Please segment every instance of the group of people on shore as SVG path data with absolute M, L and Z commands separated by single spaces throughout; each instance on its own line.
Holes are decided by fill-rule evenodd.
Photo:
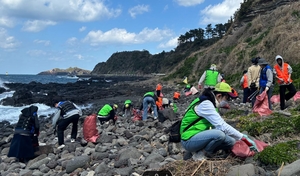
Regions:
M 204 89 L 200 95 L 189 105 L 182 119 L 180 129 L 181 143 L 186 151 L 184 159 L 188 159 L 192 157 L 195 159 L 202 159 L 206 157 L 212 157 L 217 151 L 221 150 L 227 154 L 231 149 L 237 140 L 243 140 L 253 145 L 254 150 L 256 145 L 247 135 L 240 132 L 225 122 L 218 111 L 218 109 L 227 107 L 229 99 L 236 98 L 237 96 L 232 87 L 224 81 L 224 77 L 218 72 L 215 64 L 212 64 L 209 70 L 205 71 L 199 80 L 198 89 Z M 291 79 L 292 69 L 288 63 L 284 62 L 282 57 L 278 55 L 275 58 L 276 63 L 273 68 L 268 64 L 264 58 L 252 58 L 252 64 L 247 71 L 243 71 L 243 76 L 240 82 L 244 91 L 243 103 L 249 102 L 249 97 L 257 92 L 257 94 L 266 91 L 269 99 L 269 108 L 272 109 L 270 100 L 274 84 L 273 79 L 276 78 L 279 85 L 280 99 L 280 109 L 285 110 L 285 102 L 294 96 L 296 91 Z M 16 157 L 21 161 L 25 161 L 34 157 L 35 148 L 38 146 L 39 124 L 37 113 L 39 107 L 31 106 L 22 110 L 15 128 L 15 132 L 11 144 L 8 157 Z M 75 142 L 77 135 L 78 121 L 82 113 L 81 109 L 74 103 L 70 101 L 55 101 L 54 106 L 58 109 L 52 118 L 54 131 L 57 131 L 58 143 L 58 149 L 64 148 L 64 132 L 68 126 L 72 123 L 71 138 L 71 142 Z M 157 119 L 158 115 L 158 110 L 170 107 L 175 111 L 174 106 L 175 102 L 180 98 L 180 92 L 174 92 L 173 102 L 163 97 L 162 90 L 162 85 L 160 82 L 154 91 L 147 92 L 143 95 L 140 110 L 143 110 L 142 116 L 142 120 L 146 121 L 148 117 L 149 106 L 153 112 L 153 119 Z M 118 108 L 118 104 L 105 104 L 99 111 L 97 115 L 100 125 L 112 120 L 115 125 L 117 118 L 116 111 Z M 122 111 L 125 116 L 131 115 L 133 104 L 130 100 L 125 100 Z M 255 96 L 251 98 L 253 106 L 255 100 Z M 286 95 L 286 88 L 289 92 Z
M 296 94 L 296 90 L 291 77 L 292 72 L 292 67 L 288 63 L 283 60 L 282 56 L 278 55 L 274 58 L 276 63 L 273 68 L 270 65 L 264 58 L 257 57 L 251 59 L 252 65 L 248 69 L 248 70 L 243 72 L 243 76 L 240 81 L 240 83 L 243 89 L 243 103 L 251 102 L 253 108 L 256 99 L 256 95 L 266 91 L 268 98 L 269 109 L 273 111 L 271 100 L 272 95 L 275 84 L 276 79 L 279 86 L 280 106 L 280 110 L 286 110 L 285 102 L 292 98 Z M 288 90 L 288 93 L 285 91 Z
M 225 78 L 217 71 L 215 64 L 212 64 L 209 70 L 205 71 L 201 77 L 198 84 L 199 89 L 204 88 L 202 94 L 198 97 L 189 105 L 181 122 L 180 131 L 182 145 L 186 151 L 184 158 L 186 160 L 192 158 L 196 160 L 202 160 L 208 157 L 213 157 L 220 149 L 225 154 L 230 153 L 232 148 L 236 141 L 241 140 L 245 141 L 245 143 L 250 144 L 252 149 L 257 151 L 256 145 L 254 141 L 250 139 L 247 135 L 240 132 L 225 122 L 218 111 L 222 104 L 232 98 L 236 98 L 236 97 L 231 86 L 224 81 L 221 81 Z M 264 58 L 257 57 L 252 59 L 252 64 L 248 69 L 248 71 L 243 71 L 243 76 L 240 82 L 244 92 L 243 103 L 249 102 L 249 95 L 253 106 L 255 102 L 256 95 L 266 91 L 268 97 L 269 107 L 271 110 L 272 108 L 270 100 L 274 86 L 273 78 L 274 80 L 276 78 L 279 85 L 280 101 L 280 109 L 285 110 L 285 102 L 295 95 L 296 91 L 291 79 L 292 70 L 291 66 L 282 60 L 284 59 L 278 54 L 275 58 L 276 63 L 273 68 L 268 64 Z M 288 92 L 287 94 L 285 93 L 287 88 Z

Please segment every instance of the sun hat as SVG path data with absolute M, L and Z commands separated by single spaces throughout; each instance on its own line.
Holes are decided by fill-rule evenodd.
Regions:
M 258 65 L 267 65 L 268 64 L 266 60 L 264 58 L 260 58 L 258 61 Z
M 211 64 L 210 69 L 215 70 L 217 69 L 215 64 Z
M 237 97 L 233 92 L 232 94 L 232 90 L 230 86 L 230 85 L 224 82 L 222 82 L 218 83 L 215 87 L 215 90 L 214 91 L 227 93 L 231 98 L 235 98 Z

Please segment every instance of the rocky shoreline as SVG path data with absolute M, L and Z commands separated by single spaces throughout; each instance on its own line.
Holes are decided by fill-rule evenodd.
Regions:
M 10 158 L 6 157 L 13 134 L 14 125 L 6 122 L 0 122 L 1 137 L 0 146 L 1 151 L 0 168 L 0 175 L 4 176 L 23 175 L 21 176 L 33 175 L 37 176 L 76 175 L 85 176 L 100 175 L 116 175 L 137 176 L 141 175 L 148 170 L 156 170 L 166 169 L 173 163 L 183 160 L 184 151 L 180 143 L 169 143 L 167 130 L 175 120 L 182 116 L 186 107 L 197 95 L 186 96 L 182 95 L 181 99 L 177 104 L 179 109 L 178 113 L 167 117 L 168 119 L 162 123 L 150 118 L 146 122 L 140 121 L 132 121 L 131 117 L 125 118 L 119 115 L 116 125 L 106 124 L 97 126 L 100 136 L 96 143 L 86 142 L 83 137 L 83 123 L 85 118 L 92 113 L 96 113 L 99 107 L 105 103 L 117 103 L 120 107 L 126 98 L 131 98 L 136 106 L 140 105 L 142 95 L 147 91 L 154 91 L 157 82 L 149 80 L 142 83 L 116 83 L 108 85 L 90 84 L 77 83 L 64 85 L 54 84 L 42 85 L 38 83 L 31 83 L 26 85 L 18 84 L 12 84 L 9 88 L 20 91 L 9 100 L 3 101 L 7 104 L 14 104 L 15 106 L 36 101 L 41 101 L 46 104 L 51 104 L 51 98 L 46 98 L 34 92 L 44 91 L 44 95 L 68 99 L 80 104 L 93 102 L 94 106 L 83 111 L 84 115 L 80 119 L 78 131 L 78 136 L 75 142 L 71 143 L 70 138 L 71 124 L 65 132 L 65 141 L 66 147 L 62 149 L 57 149 L 57 140 L 52 128 L 50 115 L 47 117 L 40 117 L 41 128 L 39 138 L 40 146 L 35 158 L 26 163 L 19 162 L 14 158 Z M 241 160 L 229 155 L 226 159 L 219 160 L 211 159 L 207 161 L 216 165 L 212 171 L 207 174 L 232 176 L 237 174 L 242 175 L 265 175 L 272 176 L 278 175 L 279 168 L 272 168 L 264 167 L 255 161 L 251 157 L 245 160 Z M 171 99 L 174 91 L 182 90 L 179 86 L 165 83 L 163 89 L 164 96 Z M 232 109 L 237 109 L 240 102 L 237 100 L 234 102 L 230 102 Z M 32 94 L 26 98 L 22 96 L 25 91 L 32 91 Z M 182 174 L 191 172 L 188 170 L 182 170 Z M 246 111 L 250 110 L 246 107 L 242 107 Z M 192 161 L 186 161 L 185 164 L 192 163 Z M 227 122 L 234 125 L 235 121 Z M 295 165 L 293 169 L 298 169 Z M 286 173 L 283 168 L 282 173 Z

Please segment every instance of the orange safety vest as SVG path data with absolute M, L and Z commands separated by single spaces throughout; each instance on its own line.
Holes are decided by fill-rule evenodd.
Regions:
M 243 78 L 244 76 L 244 81 L 242 85 L 242 86 L 244 89 L 248 87 L 248 79 L 247 74 L 244 74 Z
M 157 90 L 162 90 L 162 85 L 161 84 L 157 84 L 156 89 Z
M 180 97 L 180 93 L 178 92 L 174 92 L 173 99 L 179 99 Z
M 236 96 L 238 96 L 238 94 L 236 90 L 231 87 L 231 92 Z
M 285 83 L 288 83 L 289 74 L 288 71 L 288 65 L 287 63 L 283 63 L 282 70 L 281 70 L 279 65 L 277 64 L 274 66 L 276 73 L 279 78 L 283 79 Z M 277 82 L 280 84 L 282 84 L 282 83 L 278 78 Z M 291 78 L 289 82 L 292 83 L 292 79 Z
M 157 107 L 160 109 L 162 108 L 162 103 L 163 105 L 162 98 L 163 97 L 158 97 L 157 101 L 156 102 Z

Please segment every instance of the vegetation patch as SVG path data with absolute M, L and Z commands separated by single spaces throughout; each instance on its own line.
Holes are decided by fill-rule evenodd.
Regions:
M 285 117 L 278 113 L 272 113 L 273 117 L 268 118 L 262 121 L 258 121 L 256 117 L 256 119 L 246 116 L 241 117 L 238 126 L 241 130 L 242 131 L 246 131 L 252 136 L 256 136 L 260 135 L 264 133 L 271 133 L 271 139 L 278 138 L 279 136 L 283 136 L 288 137 L 294 134 L 295 134 L 299 133 L 300 129 L 299 124 L 300 126 L 300 116 L 292 116 L 288 118 Z
M 224 47 L 219 49 L 219 53 L 223 53 L 222 52 L 226 53 L 227 57 L 235 47 L 235 45 L 232 46 Z
M 185 59 L 183 66 L 181 67 L 176 71 L 174 73 L 169 75 L 168 77 L 164 78 L 165 81 L 175 78 L 183 78 L 184 76 L 188 76 L 192 74 L 193 66 L 197 59 L 197 57 L 192 57 Z
M 266 147 L 262 152 L 256 154 L 254 158 L 261 161 L 263 163 L 269 165 L 274 165 L 279 166 L 283 163 L 289 163 L 293 162 L 297 160 L 297 155 L 300 151 L 300 150 L 297 149 L 297 144 L 298 146 L 299 141 L 295 140 L 294 141 L 290 141 L 282 143 L 279 143 L 273 146 Z
M 300 18 L 300 12 L 295 10 L 292 12 L 292 16 L 298 18 Z
M 270 31 L 270 29 L 268 29 L 268 30 L 264 32 L 257 38 L 253 40 L 248 43 L 250 47 L 251 46 L 255 46 L 260 43 L 265 36 L 267 36 Z

